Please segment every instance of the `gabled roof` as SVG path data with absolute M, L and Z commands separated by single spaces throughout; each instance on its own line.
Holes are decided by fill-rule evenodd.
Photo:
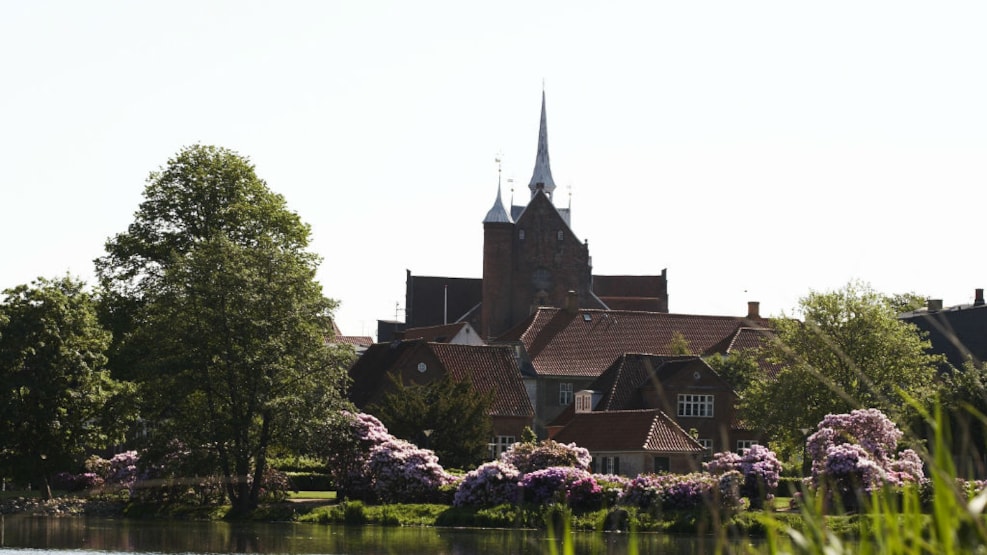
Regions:
M 535 413 L 526 392 L 516 358 L 511 346 L 483 346 L 430 343 L 420 340 L 394 341 L 388 344 L 375 344 L 365 352 L 349 371 L 352 382 L 349 397 L 357 406 L 362 408 L 373 400 L 382 388 L 386 388 L 390 381 L 389 374 L 402 368 L 412 368 L 428 353 L 434 356 L 447 374 L 457 381 L 468 379 L 480 394 L 493 393 L 491 415 L 531 417 Z
M 593 408 L 593 412 L 635 410 L 656 408 L 647 404 L 641 393 L 642 388 L 650 384 L 660 384 L 684 372 L 690 374 L 698 371 L 705 375 L 713 375 L 722 380 L 710 366 L 700 357 L 691 355 L 675 356 L 662 356 L 645 354 L 627 353 L 619 357 L 595 380 L 587 387 L 601 396 Z M 551 425 L 565 425 L 570 422 L 576 413 L 574 408 L 575 404 L 569 404 L 555 419 Z M 656 407 L 674 411 L 674 406 Z M 723 381 L 724 387 L 729 388 L 729 384 Z
M 705 450 L 702 446 L 662 411 L 656 409 L 619 411 L 576 413 L 572 419 L 553 439 L 564 444 L 572 442 L 593 452 L 606 451 L 648 451 L 658 453 L 689 454 L 699 454 Z
M 465 328 L 470 325 L 466 322 L 457 322 L 452 324 L 412 328 L 399 332 L 399 337 L 404 340 L 423 339 L 429 342 L 443 343 L 447 343 Z
M 406 321 L 409 326 L 418 327 L 440 325 L 461 320 L 463 316 L 475 308 L 482 298 L 482 278 L 460 278 L 411 275 L 410 270 L 407 275 L 406 308 Z
M 512 349 L 508 346 L 482 346 L 429 343 L 429 347 L 454 379 L 459 380 L 469 379 L 478 392 L 484 393 L 492 392 L 494 400 L 491 409 L 491 415 L 533 417 L 534 411 L 525 388 L 517 361 Z
M 625 353 L 646 353 L 660 355 L 671 355 L 670 348 L 677 332 L 685 338 L 692 352 L 703 353 L 741 328 L 759 324 L 764 325 L 766 321 L 753 322 L 743 317 L 693 315 L 650 312 L 584 309 L 573 311 L 543 307 L 538 309 L 528 319 L 498 339 L 498 341 L 519 341 L 523 344 L 538 376 L 597 377 L 616 359 Z

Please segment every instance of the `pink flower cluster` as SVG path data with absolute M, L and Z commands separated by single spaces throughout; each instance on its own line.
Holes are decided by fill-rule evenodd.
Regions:
M 921 483 L 925 478 L 921 459 L 911 448 L 897 453 L 897 443 L 903 434 L 892 421 L 877 409 L 860 409 L 844 414 L 829 414 L 820 422 L 815 433 L 807 439 L 806 452 L 812 458 L 812 482 L 816 487 L 827 481 L 838 491 L 846 495 L 856 492 L 869 492 L 884 485 L 899 486 L 906 483 Z
M 507 503 L 516 504 L 519 500 L 518 482 L 520 477 L 520 472 L 512 465 L 499 461 L 493 461 L 484 464 L 466 474 L 460 483 L 454 497 L 453 504 L 458 507 L 466 506 L 489 507 Z
M 344 417 L 349 419 L 351 433 L 357 445 L 355 451 L 349 454 L 349 473 L 345 478 L 344 488 L 348 495 L 389 502 L 421 502 L 438 500 L 441 486 L 454 484 L 457 479 L 444 471 L 433 451 L 419 448 L 409 442 L 394 437 L 376 417 L 363 413 L 356 414 L 344 413 Z
M 598 507 L 602 500 L 602 491 L 589 472 L 583 469 L 572 467 L 550 467 L 525 474 L 520 483 L 526 501 L 539 504 L 556 503 L 563 503 L 580 508 Z
M 739 488 L 740 474 L 735 471 L 730 471 L 718 476 L 703 472 L 680 475 L 667 474 L 657 475 L 650 474 L 640 475 L 632 480 L 620 498 L 620 504 L 637 506 L 642 509 L 663 510 L 691 510 L 706 507 L 733 508 L 739 505 Z
M 519 442 L 511 445 L 509 449 L 500 455 L 500 460 L 515 467 L 523 474 L 552 467 L 573 467 L 588 470 L 592 459 L 588 450 L 573 443 L 562 444 L 549 439 L 536 443 Z

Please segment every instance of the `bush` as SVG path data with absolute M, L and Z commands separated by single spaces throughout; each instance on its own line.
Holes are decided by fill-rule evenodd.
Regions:
M 492 461 L 484 464 L 474 470 L 467 473 L 460 483 L 453 500 L 453 505 L 459 507 L 469 506 L 480 507 L 492 507 L 507 503 L 517 503 L 519 494 L 518 483 L 520 472 L 512 465 L 499 461 Z
M 500 460 L 515 467 L 523 474 L 554 467 L 571 467 L 589 471 L 589 466 L 592 459 L 589 451 L 573 443 L 562 444 L 549 439 L 538 443 L 513 443 L 509 449 L 500 455 Z
M 538 504 L 560 504 L 586 510 L 594 510 L 599 508 L 602 503 L 602 491 L 593 478 L 586 470 L 569 467 L 551 467 L 525 474 L 520 483 L 525 501 Z
M 324 473 L 308 472 L 285 472 L 291 484 L 291 491 L 328 491 L 333 489 L 332 483 L 329 475 Z

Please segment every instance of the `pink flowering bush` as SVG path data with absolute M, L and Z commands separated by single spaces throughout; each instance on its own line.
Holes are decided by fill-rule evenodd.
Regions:
M 406 441 L 394 437 L 378 419 L 369 414 L 344 412 L 344 436 L 337 441 L 338 446 L 327 462 L 337 486 L 347 497 L 371 501 L 400 502 L 416 502 L 439 501 L 445 487 L 455 483 L 457 479 L 444 471 L 433 451 L 422 449 Z
M 515 467 L 523 474 L 552 467 L 571 467 L 588 470 L 592 459 L 588 450 L 573 443 L 562 444 L 549 439 L 536 443 L 519 442 L 511 445 L 509 449 L 500 455 L 500 460 Z
M 845 508 L 852 509 L 857 507 L 861 499 L 883 486 L 901 486 L 907 483 L 921 483 L 925 478 L 921 460 L 915 452 L 909 449 L 897 454 L 897 443 L 903 434 L 893 422 L 877 409 L 859 409 L 846 414 L 828 414 L 807 441 L 806 450 L 812 461 L 812 485 L 830 487 L 833 495 L 839 497 Z
M 562 503 L 578 509 L 594 509 L 600 507 L 602 500 L 602 490 L 589 472 L 583 469 L 571 467 L 550 467 L 525 474 L 522 478 L 520 484 L 525 501 L 538 504 Z
M 739 485 L 742 477 L 738 471 L 731 471 L 718 476 L 703 472 L 680 475 L 666 474 L 658 475 L 648 474 L 639 476 L 631 481 L 620 500 L 621 504 L 648 510 L 693 510 L 705 507 L 713 507 L 731 509 L 739 505 Z
M 407 441 L 392 437 L 371 448 L 365 468 L 371 480 L 374 494 L 382 501 L 398 503 L 405 502 L 438 502 L 440 487 L 453 483 L 455 479 L 444 471 L 433 451 L 419 448 Z
M 137 451 L 131 450 L 114 455 L 108 462 L 107 469 L 107 473 L 104 477 L 107 485 L 117 485 L 132 492 L 138 477 L 138 467 L 139 457 Z
M 719 475 L 731 471 L 739 471 L 741 468 L 741 456 L 734 452 L 730 451 L 725 451 L 716 453 L 712 456 L 711 460 L 703 463 L 703 467 L 708 473 Z
M 454 496 L 453 504 L 458 507 L 466 506 L 483 507 L 491 507 L 507 503 L 517 503 L 519 499 L 519 493 L 518 482 L 521 474 L 514 466 L 500 461 L 492 461 L 484 464 L 467 474 L 460 483 Z
M 763 507 L 766 501 L 773 499 L 779 484 L 782 466 L 775 453 L 766 447 L 759 445 L 752 445 L 740 460 L 740 471 L 743 475 L 744 481 L 741 493 L 749 499 L 751 508 L 759 509 Z

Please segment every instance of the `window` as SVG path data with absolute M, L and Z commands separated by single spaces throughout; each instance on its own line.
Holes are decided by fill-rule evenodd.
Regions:
M 576 405 L 575 409 L 577 413 L 591 412 L 593 410 L 592 393 L 581 392 L 575 396 Z
M 520 229 L 518 232 L 518 237 L 521 241 L 525 240 L 525 231 L 524 229 Z
M 685 394 L 678 394 L 678 417 L 704 417 L 709 418 L 713 417 L 713 395 Z
M 564 233 L 562 230 L 558 230 L 557 233 L 557 240 L 559 241 L 563 241 L 564 239 Z
M 704 449 L 703 458 L 710 458 L 713 453 L 713 443 L 712 439 L 704 438 L 700 438 L 696 441 L 701 444 Z
M 740 455 L 743 456 L 750 447 L 758 444 L 758 440 L 737 440 L 737 448 L 736 452 Z
M 670 469 L 670 459 L 667 457 L 657 457 L 657 455 L 654 459 L 654 473 L 668 473 Z
M 619 474 L 620 470 L 619 461 L 619 457 L 603 456 L 605 457 L 601 457 L 600 474 Z
M 499 455 L 508 449 L 516 441 L 514 436 L 494 436 L 488 446 L 488 453 L 491 459 L 495 459 L 499 457 Z
M 566 406 L 572 402 L 573 398 L 573 383 L 559 383 L 559 406 Z

